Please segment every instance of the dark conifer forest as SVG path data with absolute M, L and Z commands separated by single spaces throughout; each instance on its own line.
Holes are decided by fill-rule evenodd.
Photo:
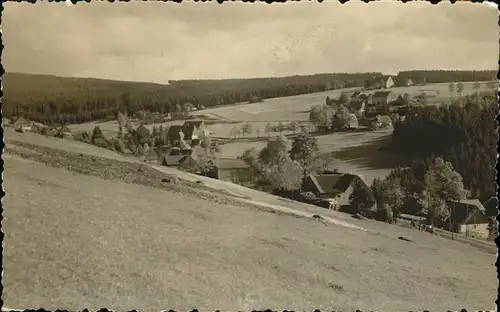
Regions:
M 472 198 L 478 198 L 484 201 L 497 194 L 496 171 L 498 131 L 498 123 L 496 119 L 498 112 L 498 103 L 494 93 L 469 96 L 450 106 L 444 105 L 440 107 L 430 106 L 414 110 L 406 117 L 405 121 L 396 123 L 392 138 L 393 148 L 405 155 L 408 160 L 428 159 L 433 156 L 440 157 L 450 162 L 453 166 L 464 178 L 464 184 L 471 192 Z
M 351 87 L 363 87 L 366 81 L 383 75 L 379 73 L 339 73 L 269 78 L 208 80 L 171 80 L 168 85 L 163 84 L 119 81 L 89 78 L 76 78 L 14 73 L 6 73 L 2 78 L 4 95 L 3 100 L 3 113 L 5 117 L 24 116 L 32 120 L 48 124 L 71 124 L 111 118 L 119 111 L 131 114 L 140 109 L 163 113 L 176 111 L 178 106 L 188 102 L 199 108 L 231 104 L 250 101 L 256 97 L 262 99 L 297 95 Z M 408 71 L 399 73 L 397 77 L 412 78 L 416 83 L 424 81 L 428 83 L 458 81 L 483 81 L 496 79 L 496 71 Z

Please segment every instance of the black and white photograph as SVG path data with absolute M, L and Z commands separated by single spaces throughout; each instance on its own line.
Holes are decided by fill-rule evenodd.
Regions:
M 2 20 L 2 155 L 3 311 L 34 309 L 78 311 L 199 311 L 393 311 L 495 311 L 498 289 L 497 267 L 498 205 L 496 175 L 498 131 L 499 9 L 493 2 L 371 1 L 353 0 L 343 4 L 337 1 L 283 3 L 122 1 L 58 2 L 3 2 Z

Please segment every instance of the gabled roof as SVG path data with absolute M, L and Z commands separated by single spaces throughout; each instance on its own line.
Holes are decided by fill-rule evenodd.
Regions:
M 485 211 L 485 208 L 481 202 L 477 199 L 465 199 L 463 200 L 458 201 L 454 201 L 452 202 L 457 203 L 468 206 L 473 206 L 477 209 L 483 212 Z
M 349 108 L 353 109 L 358 110 L 362 108 L 364 103 L 364 100 L 360 99 L 355 100 L 351 101 L 350 105 L 349 103 Z
M 337 194 L 345 192 L 353 183 L 357 179 L 361 179 L 355 175 L 350 174 L 334 173 L 335 174 L 312 175 L 308 175 L 311 179 L 320 193 L 333 194 Z
M 451 219 L 453 223 L 466 224 L 481 224 L 488 223 L 488 217 L 484 213 L 484 208 L 477 198 L 472 200 L 467 200 L 455 201 L 453 206 L 451 210 Z
M 179 132 L 183 132 L 183 126 L 181 125 L 172 125 L 168 130 L 167 134 L 167 138 L 170 140 L 180 140 Z
M 220 169 L 243 169 L 250 168 L 250 165 L 240 159 L 224 158 L 220 158 L 215 161 L 215 165 Z
M 391 91 L 378 91 L 373 94 L 374 99 L 375 98 L 386 98 L 393 92 Z
M 204 122 L 202 121 L 185 121 L 183 125 L 182 126 L 182 130 L 184 134 L 186 139 L 190 139 L 192 136 L 195 130 L 195 129 L 199 129 Z
M 195 126 L 196 128 L 200 128 L 200 126 L 205 122 L 201 120 L 195 120 L 193 121 L 185 121 L 183 125 L 184 126 Z
M 58 128 L 58 132 L 62 134 L 63 133 L 71 133 L 71 130 L 65 125 L 63 125 Z

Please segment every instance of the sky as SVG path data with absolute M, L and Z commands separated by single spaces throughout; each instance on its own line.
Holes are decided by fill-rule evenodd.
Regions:
M 121 80 L 166 83 L 170 80 L 262 77 L 341 72 L 381 72 L 385 74 L 395 74 L 400 70 L 423 69 L 461 69 L 466 70 L 497 69 L 499 54 L 498 10 L 485 4 L 461 3 L 442 3 L 435 5 L 425 2 L 413 2 L 407 3 L 387 1 L 367 4 L 360 1 L 350 1 L 343 5 L 338 2 L 292 2 L 277 4 L 228 2 L 223 4 L 194 2 L 175 3 L 148 2 L 110 3 L 105 1 L 70 5 L 63 3 L 38 2 L 34 4 L 9 2 L 4 3 L 2 30 L 5 49 L 1 58 L 6 71 Z

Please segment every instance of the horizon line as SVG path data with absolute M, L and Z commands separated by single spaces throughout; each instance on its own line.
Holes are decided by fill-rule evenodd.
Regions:
M 193 78 L 171 79 L 166 80 L 166 82 L 135 80 L 127 80 L 110 78 L 106 78 L 86 76 L 65 76 L 54 74 L 45 73 L 13 72 L 5 71 L 4 74 L 20 74 L 38 76 L 49 76 L 61 78 L 80 79 L 85 79 L 106 80 L 110 81 L 155 84 L 168 86 L 170 81 L 214 81 L 237 80 L 246 80 L 269 79 L 278 79 L 296 77 L 303 77 L 319 75 L 362 74 L 381 74 L 384 76 L 388 76 L 395 77 L 404 72 L 420 71 L 425 72 L 439 71 L 456 72 L 480 72 L 495 71 L 500 72 L 500 69 L 447 69 L 440 68 L 436 69 L 411 69 L 398 71 L 394 74 L 389 74 L 379 71 L 353 72 L 321 72 L 305 74 L 296 74 L 281 76 L 265 76 L 243 77 L 211 78 Z

